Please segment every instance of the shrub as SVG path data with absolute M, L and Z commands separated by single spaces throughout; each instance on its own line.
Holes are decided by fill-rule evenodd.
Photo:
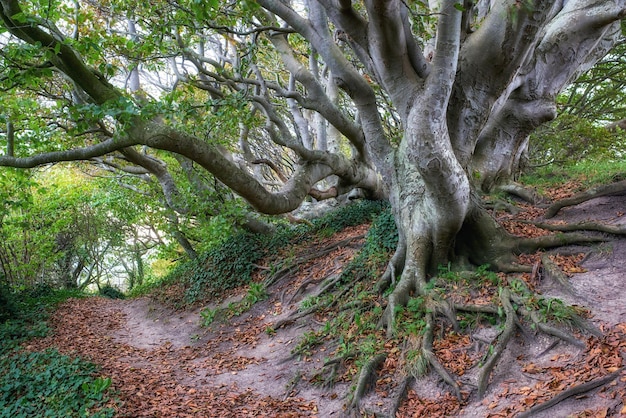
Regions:
M 104 297 L 111 299 L 124 299 L 125 297 L 124 293 L 119 290 L 119 289 L 108 284 L 100 288 L 98 294 Z
M 18 308 L 14 300 L 15 299 L 15 295 L 8 286 L 0 283 L 0 323 L 12 318 L 16 317 L 18 312 Z

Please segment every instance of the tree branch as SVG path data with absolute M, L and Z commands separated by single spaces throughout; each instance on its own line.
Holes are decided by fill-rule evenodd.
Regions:
M 46 164 L 59 162 L 88 160 L 92 158 L 101 156 L 131 146 L 139 144 L 136 139 L 129 137 L 116 139 L 112 138 L 92 146 L 62 151 L 44 153 L 27 157 L 22 157 L 0 156 L 0 166 L 6 166 L 18 168 L 32 168 Z

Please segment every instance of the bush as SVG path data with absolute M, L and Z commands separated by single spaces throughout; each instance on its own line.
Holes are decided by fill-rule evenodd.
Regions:
M 552 122 L 541 127 L 532 134 L 529 149 L 530 161 L 532 165 L 540 165 L 553 160 L 561 165 L 575 163 L 583 160 L 593 161 L 614 160 L 621 160 L 624 147 L 625 137 L 623 131 L 611 132 L 607 129 L 591 121 L 568 114 L 562 114 Z
M 0 323 L 12 318 L 16 317 L 18 313 L 18 308 L 14 300 L 15 299 L 15 295 L 8 286 L 0 283 Z
M 111 299 L 124 299 L 125 297 L 124 293 L 117 288 L 107 284 L 99 289 L 98 294 L 101 296 Z

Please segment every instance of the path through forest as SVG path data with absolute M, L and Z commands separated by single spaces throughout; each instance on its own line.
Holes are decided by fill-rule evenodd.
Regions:
M 254 305 L 251 310 L 224 323 L 219 321 L 207 328 L 199 327 L 200 311 L 173 311 L 150 299 L 112 300 L 101 298 L 75 299 L 63 304 L 52 318 L 53 333 L 44 339 L 31 341 L 27 349 L 35 350 L 51 346 L 86 357 L 102 366 L 102 375 L 111 376 L 122 401 L 116 408 L 122 417 L 344 417 L 345 396 L 352 382 L 340 382 L 331 389 L 325 389 L 308 382 L 313 370 L 320 367 L 328 353 L 320 352 L 299 359 L 290 352 L 305 332 L 322 326 L 310 318 L 270 333 L 271 326 L 297 309 L 297 298 L 290 297 L 303 280 L 321 270 L 328 275 L 353 256 L 358 246 L 347 245 L 305 266 L 289 280 L 284 280 L 269 289 L 270 298 Z M 611 383 L 567 399 L 532 417 L 593 417 L 622 416 L 626 414 L 626 372 L 622 369 L 626 354 L 626 239 L 622 238 L 595 247 L 584 259 L 571 279 L 573 289 L 569 292 L 549 281 L 541 282 L 541 292 L 591 309 L 594 323 L 606 333 L 604 339 L 587 339 L 587 348 L 577 348 L 547 337 L 520 336 L 503 357 L 484 400 L 472 398 L 454 410 L 455 417 L 507 417 L 542 400 L 542 393 L 559 387 L 563 390 L 596 376 L 620 373 Z M 449 398 L 446 387 L 431 375 L 413 387 L 401 416 L 443 416 Z M 625 224 L 626 195 L 599 198 L 562 211 L 557 219 L 569 222 L 594 219 L 616 224 Z M 384 390 L 376 390 L 365 399 L 364 406 L 371 411 L 387 411 L 392 400 Z M 362 240 L 366 226 L 348 229 L 330 240 Z M 236 294 L 221 302 L 224 306 L 242 296 Z M 461 381 L 471 387 L 471 371 Z

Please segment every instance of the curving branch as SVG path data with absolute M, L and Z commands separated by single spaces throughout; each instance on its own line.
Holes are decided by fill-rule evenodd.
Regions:
M 122 138 L 112 138 L 91 146 L 62 151 L 58 151 L 39 154 L 27 157 L 0 156 L 0 166 L 5 166 L 19 168 L 32 168 L 43 165 L 52 163 L 87 160 L 129 147 L 140 143 L 137 139 L 128 137 Z

